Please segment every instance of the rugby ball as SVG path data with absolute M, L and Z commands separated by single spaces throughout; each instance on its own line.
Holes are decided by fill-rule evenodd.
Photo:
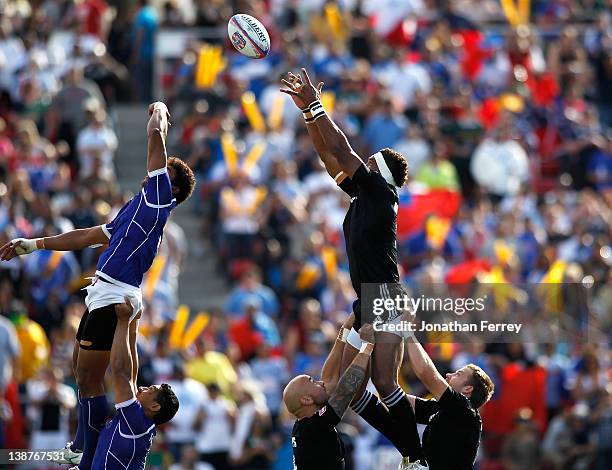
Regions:
M 229 19 L 228 26 L 228 35 L 235 49 L 242 54 L 248 57 L 258 59 L 266 57 L 270 50 L 270 40 L 269 35 L 265 27 L 255 18 L 246 14 L 236 14 Z

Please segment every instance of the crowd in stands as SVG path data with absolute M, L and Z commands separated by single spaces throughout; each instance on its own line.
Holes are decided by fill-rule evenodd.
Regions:
M 318 375 L 340 323 L 351 310 L 353 299 L 341 225 L 350 202 L 318 161 L 298 108 L 278 90 L 281 73 L 304 66 L 325 85 L 324 104 L 361 157 L 392 146 L 409 160 L 411 182 L 399 192 L 398 243 L 403 281 L 416 294 L 446 283 L 506 283 L 521 291 L 540 282 L 585 285 L 588 301 L 575 307 L 594 332 L 590 337 L 543 342 L 483 343 L 431 342 L 425 346 L 442 374 L 473 361 L 490 374 L 497 388 L 492 400 L 483 410 L 484 432 L 477 469 L 612 469 L 612 377 L 610 345 L 612 326 L 612 4 L 605 0 L 531 0 L 527 19 L 508 1 L 364 0 L 143 1 L 116 9 L 102 0 L 0 0 L 0 245 L 13 238 L 47 236 L 109 221 L 130 196 L 118 186 L 113 158 L 121 135 L 114 109 L 115 102 L 165 100 L 173 111 L 170 150 L 184 158 L 198 175 L 198 190 L 189 203 L 202 222 L 202 233 L 188 233 L 169 222 L 159 254 L 142 286 L 146 304 L 140 348 L 139 385 L 168 381 L 181 400 L 178 415 L 156 437 L 147 468 L 196 469 L 291 469 L 291 418 L 282 405 L 281 390 L 294 374 Z M 95 267 L 100 247 L 74 253 L 41 251 L 0 264 L 0 445 L 4 448 L 61 448 L 74 431 L 76 395 L 71 363 L 75 333 L 84 307 L 82 290 Z M 210 305 L 204 332 L 184 342 L 176 326 L 179 273 L 191 244 L 205 237 L 229 291 L 223 305 Z M 206 42 L 221 46 L 227 65 L 216 70 L 208 87 L 198 86 L 198 54 L 203 41 L 188 42 L 183 57 L 165 64 L 158 84 L 154 81 L 155 35 L 165 28 L 206 27 Z M 347 469 L 396 468 L 399 455 L 358 417 L 350 413 L 339 428 L 348 448 Z M 225 37 L 225 24 L 234 11 L 259 17 L 271 35 L 272 49 L 266 60 L 253 61 L 234 52 Z M 403 389 L 420 397 L 427 394 L 406 363 L 400 372 Z M 541 301 L 534 316 L 573 302 L 566 289 L 554 293 L 561 306 Z M 252 92 L 263 123 L 245 109 L 245 91 Z M 524 308 L 519 296 L 509 296 L 506 308 Z

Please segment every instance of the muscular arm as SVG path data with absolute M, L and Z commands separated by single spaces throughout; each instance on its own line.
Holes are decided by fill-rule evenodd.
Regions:
M 44 238 L 44 249 L 58 251 L 70 251 L 83 249 L 89 246 L 100 244 L 108 244 L 109 239 L 100 226 L 90 228 L 73 230 L 56 236 Z
M 316 151 L 324 165 L 326 170 L 331 177 L 335 178 L 342 170 L 336 158 L 329 152 L 315 123 L 306 123 L 307 130 Z
M 150 172 L 161 168 L 165 168 L 167 163 L 167 157 L 165 143 L 169 125 L 168 118 L 169 114 L 165 103 L 157 102 L 150 105 L 150 111 L 151 115 L 147 127 L 148 144 L 147 171 Z
M 332 394 L 328 402 L 338 416 L 342 417 L 361 385 L 366 375 L 366 370 L 369 364 L 370 354 L 366 353 L 359 353 L 341 377 L 336 388 Z
M 137 349 L 137 339 L 139 319 L 135 319 L 129 324 L 129 341 L 131 358 L 132 366 L 132 382 L 135 388 L 137 384 L 138 366 L 139 368 Z
M 118 316 L 118 319 L 113 340 L 110 358 L 111 372 L 111 376 L 114 388 L 116 402 L 123 402 L 129 400 L 135 396 L 135 390 L 133 380 L 133 364 L 132 355 L 130 350 L 129 331 L 129 318 Z M 118 305 L 114 308 L 128 308 L 123 305 Z
M 342 330 L 341 328 L 339 335 L 336 339 L 332 348 L 323 366 L 321 373 L 321 379 L 325 384 L 326 388 L 329 390 L 334 390 L 339 380 L 343 352 L 345 343 L 341 339 Z
M 431 359 L 421 345 L 413 339 L 406 344 L 411 365 L 416 375 L 435 398 L 438 401 L 450 385 L 448 384 L 437 370 Z M 410 403 L 414 406 L 413 399 Z
M 108 244 L 109 239 L 100 225 L 90 228 L 74 230 L 55 236 L 38 239 L 15 239 L 8 242 L 0 248 L 0 260 L 9 260 L 19 255 L 28 254 L 35 250 L 42 249 L 57 251 L 74 251 L 83 249 L 89 246 L 104 244 Z
M 347 176 L 352 178 L 357 169 L 364 164 L 360 157 L 355 153 L 342 130 L 337 126 L 326 113 L 307 127 L 315 126 L 319 133 L 329 154 L 336 160 L 339 170 L 343 171 Z

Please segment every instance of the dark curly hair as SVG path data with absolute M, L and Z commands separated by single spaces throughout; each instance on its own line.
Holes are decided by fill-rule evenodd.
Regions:
M 175 171 L 175 176 L 171 184 L 179 189 L 179 192 L 175 196 L 178 205 L 180 204 L 190 197 L 195 187 L 195 177 L 192 170 L 184 161 L 177 157 L 170 157 L 167 161 L 167 165 L 172 167 Z
M 389 148 L 385 148 L 379 151 L 383 156 L 396 183 L 397 187 L 402 187 L 406 182 L 408 178 L 408 164 L 405 158 L 401 153 Z
M 175 415 L 179 408 L 179 401 L 169 384 L 163 383 L 157 395 L 156 400 L 160 407 L 156 414 L 153 417 L 153 422 L 157 425 L 163 424 L 171 420 Z

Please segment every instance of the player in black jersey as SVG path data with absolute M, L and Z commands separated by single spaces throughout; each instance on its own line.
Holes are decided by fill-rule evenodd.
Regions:
M 471 470 L 478 450 L 482 429 L 482 422 L 478 411 L 491 397 L 494 387 L 493 383 L 487 374 L 479 367 L 473 364 L 469 364 L 443 378 L 421 345 L 412 337 L 407 345 L 410 362 L 415 373 L 435 399 L 427 400 L 405 394 L 415 412 L 418 423 L 427 425 L 423 435 L 423 451 L 424 461 L 430 470 Z M 406 439 L 406 428 L 399 431 L 394 424 L 393 419 L 386 409 L 371 393 L 364 391 L 351 407 L 369 422 L 374 427 L 389 438 L 394 445 L 400 450 L 409 445 L 414 445 Z M 418 469 L 423 467 L 403 461 L 399 469 Z
M 397 189 L 405 183 L 408 171 L 406 159 L 393 149 L 383 149 L 367 159 L 363 159 L 353 150 L 344 134 L 324 111 L 320 101 L 322 82 L 316 88 L 311 82 L 306 70 L 302 69 L 302 77 L 289 73 L 287 80 L 281 80 L 286 87 L 280 91 L 291 95 L 296 105 L 302 109 L 310 137 L 316 150 L 329 173 L 344 191 L 351 196 L 351 203 L 343 224 L 352 285 L 358 296 L 353 308 L 356 317 L 355 328 L 361 324 L 361 303 L 362 283 L 381 284 L 380 296 L 395 297 L 388 293 L 385 286 L 398 286 L 399 276 L 397 261 L 397 211 L 399 202 Z M 419 437 L 414 426 L 414 413 L 397 382 L 397 371 L 403 356 L 403 337 L 387 332 L 376 332 L 377 347 L 372 359 L 372 380 L 387 407 L 397 423 L 406 424 L 411 444 L 400 450 L 405 457 L 410 457 L 413 461 L 421 458 Z M 343 367 L 350 363 L 359 349 L 359 338 L 354 329 L 348 339 L 349 346 L 344 349 Z M 397 320 L 398 312 L 392 312 L 386 322 Z M 404 454 L 410 449 L 415 449 L 414 453 Z
M 360 330 L 360 334 L 364 341 L 359 352 L 351 364 L 339 379 L 342 354 L 348 330 L 345 323 L 323 367 L 320 381 L 315 381 L 311 376 L 303 375 L 295 377 L 286 387 L 283 393 L 283 400 L 288 409 L 296 418 L 292 432 L 292 444 L 294 456 L 294 470 L 344 470 L 344 448 L 335 427 L 339 422 L 356 394 L 365 387 L 364 379 L 374 345 L 374 331 L 371 325 L 364 325 Z

